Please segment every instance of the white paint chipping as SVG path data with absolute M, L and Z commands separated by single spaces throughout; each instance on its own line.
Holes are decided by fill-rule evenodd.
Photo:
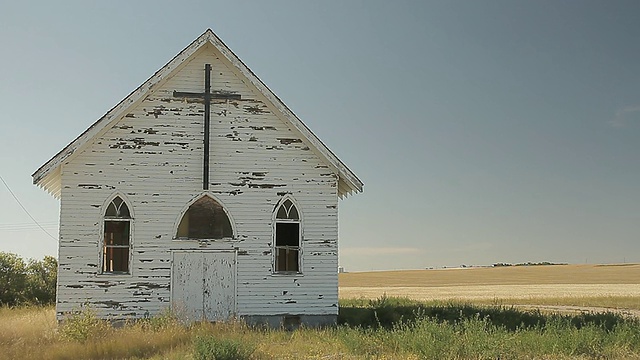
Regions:
M 60 318 L 84 305 L 94 308 L 100 316 L 110 318 L 137 318 L 156 314 L 166 308 L 183 305 L 190 318 L 226 319 L 232 316 L 269 315 L 337 315 L 338 288 L 337 277 L 338 251 L 338 198 L 362 190 L 362 183 L 209 30 L 35 173 L 34 182 L 61 199 L 57 313 Z M 102 229 L 105 207 L 115 194 L 121 196 L 132 210 L 130 274 L 101 274 Z M 302 267 L 298 274 L 273 274 L 274 211 L 281 198 L 289 196 L 304 215 L 300 250 Z M 232 220 L 234 237 L 230 239 L 201 241 L 175 239 L 177 227 L 188 205 L 205 193 L 218 201 Z M 209 190 L 202 191 L 203 137 L 203 104 L 174 97 L 173 90 L 202 92 L 204 64 L 212 64 L 212 90 L 231 91 L 241 95 L 241 100 L 214 100 L 211 105 Z M 201 300 L 204 306 L 195 306 Z
M 171 301 L 174 312 L 189 321 L 225 321 L 234 317 L 236 310 L 236 255 L 235 251 L 174 251 L 173 255 L 172 278 L 171 282 L 172 294 Z

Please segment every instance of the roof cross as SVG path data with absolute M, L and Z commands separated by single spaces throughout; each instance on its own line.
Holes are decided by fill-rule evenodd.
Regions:
M 210 126 L 210 105 L 212 99 L 241 99 L 241 95 L 220 91 L 211 92 L 211 64 L 205 64 L 205 89 L 203 93 L 182 92 L 176 91 L 172 92 L 174 97 L 203 99 L 204 105 L 204 151 L 203 174 L 203 190 L 207 190 L 209 185 L 209 150 L 210 146 L 209 142 Z

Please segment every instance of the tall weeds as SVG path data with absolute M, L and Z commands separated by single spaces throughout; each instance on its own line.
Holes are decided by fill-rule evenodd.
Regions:
M 417 356 L 422 359 L 460 359 L 593 358 L 640 358 L 640 321 L 609 313 L 595 314 L 583 314 L 572 316 L 521 311 L 511 308 L 482 307 L 450 303 L 429 305 L 405 299 L 383 298 L 373 301 L 357 301 L 341 308 L 340 322 L 349 325 L 340 333 L 344 335 L 342 339 L 352 353 L 367 357 L 377 353 L 391 353 Z

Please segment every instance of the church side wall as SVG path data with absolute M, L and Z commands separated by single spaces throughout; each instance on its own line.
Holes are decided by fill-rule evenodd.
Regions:
M 275 116 L 259 96 L 217 58 L 212 48 L 206 46 L 172 78 L 137 105 L 90 146 L 62 166 L 59 291 L 57 312 L 59 317 L 86 304 L 105 317 L 141 317 L 158 313 L 171 305 L 171 249 L 237 249 L 237 315 L 242 316 L 292 314 L 333 316 L 337 314 L 337 261 L 338 213 L 337 176 L 309 147 L 297 133 Z M 186 205 L 202 193 L 202 164 L 203 104 L 173 97 L 173 90 L 202 92 L 204 63 L 212 63 L 212 89 L 238 92 L 242 100 L 217 100 L 212 104 L 211 125 L 210 193 L 226 207 L 234 224 L 236 237 L 233 241 L 214 241 L 206 244 L 174 239 L 177 223 Z M 133 215 L 131 275 L 99 274 L 103 217 L 105 204 L 116 192 L 129 203 Z M 302 275 L 272 275 L 273 210 L 284 195 L 293 196 L 303 217 Z

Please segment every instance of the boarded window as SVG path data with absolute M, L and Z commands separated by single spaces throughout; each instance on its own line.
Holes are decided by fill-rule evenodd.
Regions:
M 177 238 L 182 239 L 216 239 L 231 238 L 233 235 L 231 224 L 228 217 L 223 208 L 218 202 L 208 196 L 204 196 L 191 205 L 183 217 L 178 227 Z
M 300 260 L 301 250 L 300 246 L 301 232 L 299 215 L 297 209 L 291 200 L 287 199 L 278 207 L 276 213 L 275 236 L 275 258 L 274 271 L 280 273 L 296 273 L 300 272 Z
M 103 260 L 102 273 L 129 273 L 130 269 L 130 253 L 131 219 L 128 207 L 120 197 L 115 197 L 108 206 L 105 212 L 104 221 L 103 256 Z

